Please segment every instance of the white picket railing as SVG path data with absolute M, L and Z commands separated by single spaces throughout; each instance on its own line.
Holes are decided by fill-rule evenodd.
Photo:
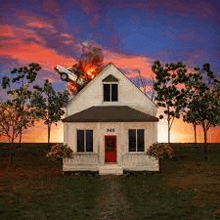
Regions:
M 149 165 L 151 162 L 151 158 L 149 161 L 149 156 L 144 153 L 131 153 L 127 154 L 124 154 L 123 157 L 123 166 L 127 166 L 144 165 Z
M 67 165 L 69 164 L 70 165 L 96 165 L 98 164 L 98 160 L 99 160 L 98 154 L 88 153 L 76 153 L 78 154 L 73 154 L 72 158 L 65 158 L 63 159 L 63 163 Z

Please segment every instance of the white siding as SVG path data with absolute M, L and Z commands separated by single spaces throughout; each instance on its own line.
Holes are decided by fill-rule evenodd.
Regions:
M 77 154 L 76 143 L 76 133 L 77 129 L 93 129 L 93 136 L 94 140 L 93 145 L 93 153 L 80 153 L 79 152 L 80 156 L 74 156 L 73 160 L 69 159 L 64 160 L 64 166 L 66 171 L 67 169 L 74 170 L 86 170 L 86 166 L 89 170 L 96 170 L 105 164 L 104 157 L 105 159 L 105 150 L 104 141 L 105 135 L 116 135 L 117 139 L 117 164 L 121 167 L 128 170 L 159 170 L 158 163 L 154 158 L 146 156 L 146 151 L 150 145 L 157 141 L 156 132 L 156 128 L 155 123 L 151 122 L 134 122 L 136 123 L 128 122 L 118 122 L 114 123 L 106 122 L 102 122 L 96 123 L 88 122 L 86 123 L 66 123 L 69 130 L 68 135 L 65 136 L 65 142 L 69 143 L 69 147 L 73 150 L 74 154 Z M 129 152 L 128 145 L 128 129 L 145 129 L 145 152 Z M 87 164 L 82 161 L 89 159 L 88 158 L 95 162 L 93 165 L 94 169 L 90 167 L 93 163 L 90 162 Z M 108 132 L 107 129 L 109 128 L 115 130 L 112 132 Z M 79 162 L 81 157 L 81 163 Z M 95 160 L 93 159 L 95 156 Z

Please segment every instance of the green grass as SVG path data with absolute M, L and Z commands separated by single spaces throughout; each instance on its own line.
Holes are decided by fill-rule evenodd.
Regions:
M 96 203 L 95 199 L 99 192 L 99 183 L 98 179 L 83 177 L 78 178 L 68 177 L 63 178 L 43 178 L 33 181 L 24 179 L 22 180 L 16 180 L 12 182 L 8 181 L 6 188 L 12 188 L 9 192 L 6 191 L 1 194 L 0 207 L 1 219 L 78 219 L 86 219 L 86 216 L 95 217 L 95 213 L 91 213 L 95 209 Z
M 25 219 L 29 220 L 36 219 L 98 219 L 162 219 L 196 219 L 200 220 L 211 219 L 220 219 L 220 179 L 219 160 L 220 152 L 219 148 L 213 148 L 209 149 L 208 161 L 204 160 L 203 151 L 193 148 L 187 148 L 183 145 L 176 146 L 179 155 L 186 155 L 186 157 L 180 157 L 174 160 L 162 160 L 163 172 L 159 173 L 135 175 L 129 175 L 117 177 L 81 176 L 69 175 L 71 176 L 63 176 L 60 168 L 56 162 L 52 162 L 47 160 L 44 155 L 45 149 L 40 152 L 36 155 L 30 154 L 15 154 L 13 157 L 13 164 L 9 164 L 9 155 L 4 155 L 0 156 L 0 219 L 7 220 L 16 219 Z
M 167 181 L 166 177 L 158 177 L 156 173 L 156 175 L 151 177 L 147 176 L 134 176 L 130 178 L 125 180 L 124 183 L 126 190 L 126 195 L 128 199 L 130 204 L 132 204 L 134 211 L 136 209 L 137 219 L 176 219 L 213 219 L 214 215 L 212 210 L 219 208 L 220 203 L 206 202 L 197 205 L 194 201 L 196 194 L 194 190 L 185 188 L 185 189 L 172 186 L 167 186 L 166 180 Z M 139 187 L 134 187 L 135 184 Z

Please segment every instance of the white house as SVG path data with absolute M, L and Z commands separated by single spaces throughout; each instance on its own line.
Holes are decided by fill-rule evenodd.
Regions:
M 157 126 L 158 118 L 156 118 L 156 105 L 118 69 L 110 62 L 102 71 L 79 92 L 76 96 L 71 99 L 66 107 L 66 114 L 63 120 L 64 126 L 64 143 L 68 145 L 74 152 L 73 158 L 64 158 L 63 163 L 63 171 L 98 171 L 100 175 L 111 174 L 123 175 L 123 171 L 159 171 L 159 162 L 154 158 L 146 155 L 147 148 L 157 141 Z

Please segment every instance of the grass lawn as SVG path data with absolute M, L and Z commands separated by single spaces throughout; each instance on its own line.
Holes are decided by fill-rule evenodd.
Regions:
M 220 219 L 220 152 L 219 148 L 213 148 L 209 150 L 209 160 L 205 161 L 201 149 L 190 148 L 186 149 L 183 144 L 180 148 L 174 147 L 180 156 L 173 160 L 164 160 L 162 163 L 162 173 L 125 175 L 123 176 L 63 176 L 60 168 L 57 163 L 48 161 L 43 150 L 28 154 L 17 153 L 13 158 L 13 164 L 9 164 L 9 154 L 3 154 L 0 157 L 0 219 L 4 220 L 25 219 L 29 220 L 36 219 L 68 219 L 107 219 L 111 220 L 116 219 L 175 219 L 179 220 L 184 219 L 196 219 L 200 220 L 207 219 Z

